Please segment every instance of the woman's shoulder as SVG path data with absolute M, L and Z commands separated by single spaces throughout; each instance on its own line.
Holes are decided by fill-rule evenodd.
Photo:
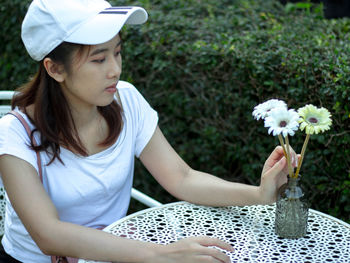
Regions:
M 136 89 L 134 85 L 128 82 L 124 81 L 119 81 L 117 85 L 118 94 L 120 98 L 123 105 L 123 106 L 127 106 L 124 104 L 129 104 L 133 106 L 135 106 L 135 103 L 140 100 L 140 96 L 142 96 L 138 90 Z
M 13 113 L 12 115 L 10 110 L 10 112 L 0 118 L 0 127 L 3 128 L 8 128 L 13 127 L 15 128 L 23 126 L 20 122 L 17 117 L 15 117 Z M 17 108 L 12 111 L 19 113 L 29 125 L 31 127 L 32 125 L 27 115 Z
M 22 134 L 26 134 L 26 132 L 22 124 L 13 114 L 9 113 L 0 118 L 0 136 L 3 137 L 4 135 L 11 136 L 15 134 L 22 136 Z M 33 130 L 33 126 L 26 115 L 22 112 L 17 109 L 13 111 L 15 111 L 19 113 L 28 124 L 31 130 L 32 128 Z
M 27 143 L 29 142 L 29 138 L 25 129 L 21 123 L 15 116 L 11 114 L 7 114 L 0 119 L 0 147 L 3 151 L 3 149 L 7 149 L 12 146 L 14 145 L 18 145 L 24 142 Z M 18 111 L 21 114 L 24 119 L 28 122 L 27 118 L 22 112 Z
M 17 125 L 18 127 L 19 122 L 17 120 L 15 116 L 9 113 L 6 114 L 0 118 L 0 130 L 3 131 L 10 129 L 12 127 L 16 128 Z

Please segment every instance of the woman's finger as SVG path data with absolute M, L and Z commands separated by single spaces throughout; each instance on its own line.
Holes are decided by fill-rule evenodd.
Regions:
M 280 146 L 279 146 L 275 147 L 275 148 L 270 155 L 267 160 L 275 162 L 281 159 L 284 155 L 284 151 L 282 147 Z
M 281 171 L 282 172 L 285 173 L 285 172 L 287 168 L 287 162 L 285 157 L 283 157 L 270 168 L 264 175 L 264 176 L 275 177 L 279 175 Z
M 224 253 L 225 252 L 218 250 L 220 249 L 214 248 L 202 247 L 203 249 L 198 253 L 202 256 L 209 256 L 215 259 L 221 261 L 219 262 L 229 263 L 230 261 L 230 257 Z
M 297 167 L 298 163 L 298 156 L 294 150 L 291 146 L 289 146 L 289 150 L 291 158 L 291 163 L 293 167 Z
M 191 246 L 187 245 L 188 248 L 191 247 L 193 252 L 196 259 L 203 259 L 199 262 L 214 262 L 227 263 L 231 262 L 229 256 L 225 254 L 222 250 L 233 251 L 233 247 L 229 244 L 217 238 L 213 238 L 205 236 L 200 236 L 198 237 L 191 237 L 181 240 L 185 242 L 190 242 L 187 244 L 192 244 Z
M 199 237 L 197 242 L 203 246 L 207 246 L 205 247 L 211 246 L 215 246 L 224 250 L 230 251 L 234 251 L 234 248 L 229 244 L 219 239 L 215 238 L 203 237 Z
M 284 152 L 282 147 L 281 146 L 277 146 L 267 159 L 265 162 L 262 173 L 264 174 L 264 173 L 270 169 L 278 162 L 284 157 Z
M 221 259 L 214 257 L 210 255 L 201 255 L 199 256 L 200 262 L 205 262 L 222 263 L 231 263 L 231 261 L 229 257 L 226 259 Z

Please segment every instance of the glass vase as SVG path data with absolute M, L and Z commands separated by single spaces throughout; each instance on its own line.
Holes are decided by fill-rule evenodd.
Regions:
M 275 215 L 275 232 L 279 237 L 292 239 L 296 239 L 305 236 L 307 229 L 307 225 L 309 204 L 305 194 L 303 190 L 300 185 L 300 174 L 298 178 L 292 178 L 288 177 L 287 183 L 281 186 L 278 192 Z

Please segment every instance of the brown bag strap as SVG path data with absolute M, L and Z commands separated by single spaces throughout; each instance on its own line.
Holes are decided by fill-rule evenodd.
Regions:
M 11 111 L 7 114 L 10 114 L 16 117 L 21 123 L 24 127 L 31 141 L 34 146 L 38 146 L 38 145 L 34 137 L 33 135 L 32 137 L 32 132 L 27 122 L 18 112 L 14 111 Z M 40 155 L 38 151 L 36 151 L 37 161 L 38 171 L 39 169 L 39 174 L 41 182 L 43 182 L 42 173 L 41 160 Z

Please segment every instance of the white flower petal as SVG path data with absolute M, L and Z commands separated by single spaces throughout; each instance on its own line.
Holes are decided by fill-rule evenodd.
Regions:
M 288 110 L 287 108 L 281 107 L 280 108 L 276 108 L 270 111 L 269 116 L 265 118 L 265 121 L 264 125 L 269 128 L 269 132 L 270 134 L 272 130 L 274 136 L 281 134 L 282 134 L 285 138 L 288 134 L 292 136 L 295 134 L 295 130 L 297 130 L 299 126 L 299 121 L 298 123 L 299 116 L 297 112 L 293 109 Z
M 276 108 L 286 108 L 287 110 L 287 106 L 285 102 L 280 100 L 274 99 L 272 99 L 265 102 L 254 107 L 254 109 L 252 115 L 253 115 L 255 119 L 259 120 L 261 117 L 261 119 L 265 119 L 268 115 L 269 116 L 270 111 Z

